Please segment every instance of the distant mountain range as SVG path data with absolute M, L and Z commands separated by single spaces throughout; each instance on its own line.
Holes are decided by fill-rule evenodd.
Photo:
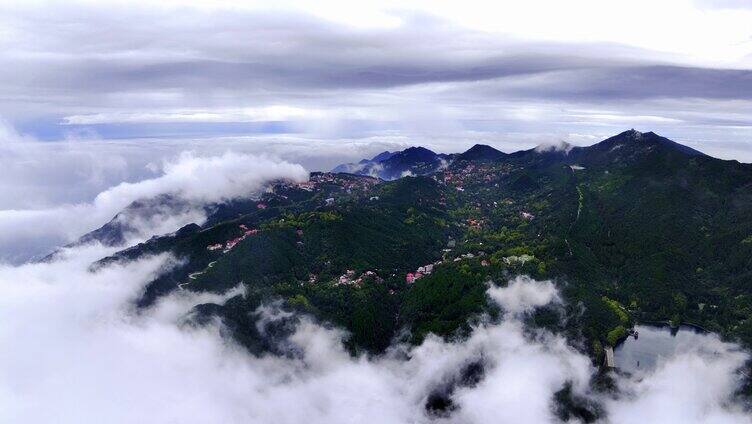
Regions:
M 411 147 L 399 152 L 383 152 L 370 159 L 364 159 L 357 163 L 340 164 L 331 171 L 376 177 L 386 180 L 391 180 L 410 175 L 425 175 L 446 167 L 455 155 L 439 154 L 423 147 Z
M 489 162 L 498 161 L 521 164 L 528 166 L 542 166 L 557 161 L 575 166 L 633 160 L 639 155 L 652 151 L 658 151 L 689 156 L 706 156 L 702 153 L 651 132 L 643 133 L 633 130 L 629 130 L 591 146 L 578 147 L 565 143 L 538 147 L 508 154 L 487 145 L 477 144 L 460 154 L 439 154 L 422 147 L 411 147 L 399 152 L 382 152 L 370 159 L 364 159 L 357 163 L 342 164 L 334 168 L 332 172 L 376 177 L 385 180 L 393 180 L 405 176 L 427 175 L 449 167 L 453 162 Z M 136 200 L 101 227 L 83 236 L 71 246 L 97 241 L 107 246 L 123 245 L 128 235 L 139 233 L 134 223 L 145 223 L 162 215 L 175 215 L 186 213 L 196 206 L 173 196 L 162 195 L 155 198 Z M 209 218 L 208 223 L 219 222 L 224 218 L 231 217 L 236 210 L 242 210 L 251 200 L 238 200 L 230 202 L 199 206 Z
M 408 175 L 426 175 L 445 168 L 454 161 L 495 161 L 504 160 L 517 163 L 544 164 L 553 161 L 561 161 L 573 164 L 577 162 L 588 162 L 596 160 L 609 160 L 636 154 L 654 149 L 679 152 L 691 156 L 704 156 L 701 152 L 650 132 L 643 133 L 633 130 L 629 130 L 594 145 L 585 147 L 573 146 L 565 142 L 555 145 L 543 145 L 530 149 L 507 154 L 488 145 L 476 144 L 465 152 L 457 154 L 439 154 L 422 147 L 411 147 L 399 152 L 383 152 L 370 159 L 364 159 L 357 163 L 340 164 L 332 172 L 371 176 L 387 180 L 392 180 Z M 613 151 L 625 148 L 617 154 Z

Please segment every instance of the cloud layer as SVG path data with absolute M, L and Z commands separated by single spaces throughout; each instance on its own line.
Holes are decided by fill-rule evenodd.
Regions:
M 673 0 L 657 5 L 642 0 L 625 7 L 581 0 L 563 6 L 555 2 L 538 1 L 524 4 L 468 4 L 459 7 L 443 2 L 362 3 L 358 8 L 324 1 L 316 9 L 297 2 L 282 2 L 276 7 L 248 2 L 175 1 L 136 6 L 112 0 L 108 2 L 10 2 L 0 8 L 0 20 L 7 36 L 0 40 L 0 114 L 22 130 L 41 138 L 58 140 L 72 135 L 97 133 L 105 138 L 222 136 L 244 134 L 293 134 L 312 139 L 359 138 L 398 133 L 420 145 L 438 137 L 482 141 L 504 147 L 511 141 L 531 147 L 542 142 L 577 141 L 578 135 L 603 138 L 631 127 L 655 131 L 721 157 L 752 161 L 748 151 L 752 123 L 751 30 L 752 9 L 726 4 Z
M 197 327 L 184 321 L 193 304 L 220 301 L 241 293 L 237 289 L 224 295 L 202 295 L 178 290 L 148 310 L 136 311 L 131 303 L 155 274 L 170 266 L 171 258 L 162 256 L 88 272 L 88 264 L 104 253 L 97 245 L 70 251 L 57 262 L 0 268 L 0 344 L 11 347 L 0 354 L 0 420 L 7 422 L 220 423 L 263 422 L 292 423 L 413 423 L 560 422 L 553 409 L 553 395 L 569 383 L 574 393 L 605 405 L 604 422 L 751 422 L 731 399 L 738 382 L 734 371 L 747 357 L 711 336 L 702 347 L 670 358 L 655 371 L 639 380 L 617 379 L 623 394 L 613 397 L 594 393 L 588 384 L 595 371 L 588 358 L 573 349 L 563 338 L 541 330 L 531 336 L 520 319 L 525 312 L 559 298 L 552 284 L 519 277 L 506 287 L 489 289 L 489 295 L 510 313 L 501 322 L 480 324 L 466 341 L 449 342 L 430 336 L 418 347 L 395 346 L 382 357 L 351 357 L 342 346 L 343 332 L 301 317 L 285 344 L 291 349 L 289 357 L 253 356 L 222 336 L 219 322 Z M 436 394 L 450 398 L 453 408 L 440 414 L 425 407 Z M 262 324 L 283 317 L 268 307 L 258 311 Z M 480 365 L 482 372 L 470 381 L 464 375 L 470 367 Z
M 12 167 L 22 158 L 28 158 L 34 164 L 34 153 L 44 152 L 55 155 L 50 146 L 33 141 L 23 141 L 5 145 L 5 151 L 14 154 L 7 161 L 12 168 L 7 180 L 0 184 L 0 193 L 10 196 L 17 190 L 13 183 L 19 180 L 31 184 L 46 185 L 41 180 L 55 180 L 56 174 L 62 176 L 65 183 L 61 189 L 53 185 L 42 190 L 39 195 L 44 201 L 53 203 L 34 207 L 32 193 L 25 199 L 30 205 L 25 208 L 0 209 L 0 260 L 19 262 L 36 255 L 48 253 L 55 247 L 72 241 L 107 222 L 134 201 L 154 198 L 160 195 L 170 195 L 185 202 L 187 206 L 177 210 L 167 207 L 160 213 L 132 223 L 139 231 L 129 235 L 132 242 L 153 235 L 171 232 L 191 222 L 201 223 L 205 219 L 203 205 L 254 195 L 270 181 L 282 179 L 298 181 L 307 179 L 307 173 L 301 166 L 263 156 L 226 151 L 221 154 L 201 156 L 191 152 L 184 152 L 176 157 L 166 156 L 158 166 L 146 151 L 140 150 L 152 169 L 132 170 L 134 164 L 123 161 L 122 171 L 155 175 L 135 182 L 122 182 L 107 188 L 89 200 L 80 202 L 45 199 L 45 194 L 54 189 L 65 190 L 80 183 L 84 185 L 89 181 L 91 190 L 120 174 L 116 171 L 98 181 L 90 181 L 96 176 L 77 173 L 79 164 L 108 167 L 100 163 L 96 145 L 89 150 L 71 147 L 56 157 L 56 168 L 50 169 L 43 166 L 36 168 L 25 166 L 23 172 L 13 172 Z M 69 165 L 72 172 L 65 171 Z M 75 199 L 76 193 L 68 195 Z M 5 201 L 14 201 L 12 196 Z

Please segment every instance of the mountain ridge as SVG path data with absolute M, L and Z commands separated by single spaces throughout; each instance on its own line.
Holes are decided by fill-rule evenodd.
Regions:
M 436 153 L 422 146 L 411 146 L 401 151 L 380 153 L 370 160 L 364 159 L 356 164 L 340 164 L 331 171 L 379 177 L 385 180 L 391 180 L 406 175 L 426 175 L 441 169 L 456 160 L 469 161 L 488 161 L 509 160 L 543 164 L 559 161 L 570 162 L 581 160 L 597 162 L 617 158 L 621 152 L 608 156 L 620 148 L 626 147 L 630 154 L 645 153 L 646 150 L 655 149 L 662 150 L 666 153 L 678 153 L 691 157 L 712 157 L 702 152 L 659 135 L 651 131 L 644 133 L 630 129 L 588 146 L 576 146 L 563 141 L 557 144 L 543 144 L 530 149 L 506 153 L 488 145 L 477 144 L 462 153 L 444 154 Z M 421 163 L 429 163 L 429 166 L 420 166 Z

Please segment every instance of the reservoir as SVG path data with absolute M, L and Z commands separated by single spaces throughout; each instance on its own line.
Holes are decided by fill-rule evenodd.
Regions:
M 685 352 L 703 344 L 709 336 L 693 327 L 683 325 L 676 329 L 672 329 L 668 326 L 644 325 L 636 325 L 635 329 L 639 335 L 637 339 L 631 336 L 615 348 L 614 355 L 616 366 L 620 369 L 634 374 L 652 370 L 659 363 L 681 352 Z

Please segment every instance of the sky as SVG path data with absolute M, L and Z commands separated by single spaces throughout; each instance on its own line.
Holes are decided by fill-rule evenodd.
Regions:
M 445 152 L 459 152 L 479 142 L 509 151 L 562 140 L 575 144 L 590 144 L 629 128 L 656 132 L 719 158 L 752 161 L 752 2 L 727 0 L 601 1 L 593 0 L 504 2 L 398 1 L 162 1 L 158 2 L 90 1 L 31 1 L 3 1 L 0 10 L 0 116 L 15 132 L 40 141 L 127 141 L 149 139 L 153 144 L 179 142 L 218 145 L 228 141 L 264 144 L 293 139 L 311 149 L 327 149 L 330 144 L 366 146 L 351 153 L 371 153 L 386 145 L 395 148 L 419 144 Z M 329 169 L 343 154 L 308 161 L 308 168 Z

